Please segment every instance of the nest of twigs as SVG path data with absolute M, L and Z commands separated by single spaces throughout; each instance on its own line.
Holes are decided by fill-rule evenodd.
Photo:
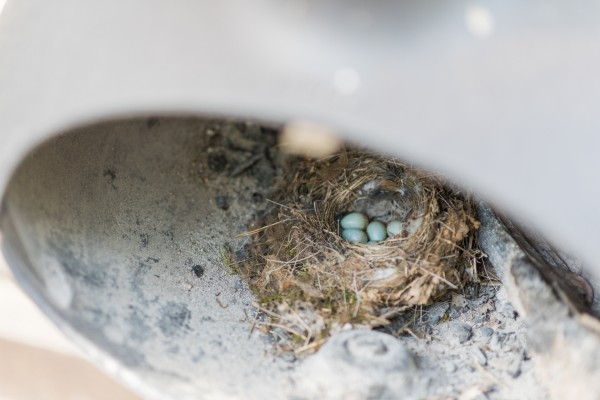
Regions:
M 299 353 L 315 349 L 333 332 L 350 327 L 377 327 L 387 324 L 401 312 L 418 305 L 425 305 L 441 298 L 450 290 L 461 288 L 473 270 L 476 255 L 474 235 L 479 226 L 471 203 L 437 178 L 403 164 L 397 160 L 356 149 L 347 149 L 321 160 L 302 159 L 291 163 L 290 171 L 268 215 L 259 223 L 260 227 L 252 231 L 251 258 L 241 269 L 260 300 L 259 307 L 271 317 L 271 322 L 265 323 L 268 330 L 279 335 L 284 346 Z M 340 217 L 351 211 L 358 211 L 380 221 L 402 220 L 405 227 L 400 234 L 375 244 L 353 244 L 342 239 L 339 224 Z

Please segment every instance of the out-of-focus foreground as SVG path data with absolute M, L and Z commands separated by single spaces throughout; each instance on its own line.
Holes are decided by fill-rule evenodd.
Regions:
M 76 348 L 66 340 L 62 334 L 45 317 L 17 286 L 3 259 L 0 259 L 0 400 L 64 400 L 137 399 L 129 391 L 113 381 L 87 362 Z

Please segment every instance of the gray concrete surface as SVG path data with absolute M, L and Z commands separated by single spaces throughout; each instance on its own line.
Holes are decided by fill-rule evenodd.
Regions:
M 252 124 L 190 118 L 145 118 L 110 122 L 63 133 L 38 147 L 19 168 L 9 184 L 2 211 L 3 248 L 18 280 L 50 318 L 101 367 L 149 399 L 216 398 L 263 399 L 408 398 L 468 398 L 473 395 L 501 399 L 524 394 L 527 399 L 547 399 L 547 392 L 534 372 L 534 362 L 528 356 L 527 327 L 510 302 L 518 296 L 501 288 L 491 276 L 431 306 L 410 312 L 384 329 L 385 333 L 352 330 L 335 337 L 317 353 L 304 359 L 275 352 L 275 337 L 258 328 L 265 319 L 252 304 L 256 298 L 235 272 L 236 260 L 244 258 L 247 238 L 240 236 L 265 209 L 274 183 L 281 178 L 281 163 L 273 129 Z M 494 230 L 486 238 L 500 246 L 486 248 L 494 265 L 510 255 L 511 237 Z
M 357 2 L 288 1 L 280 8 L 269 0 L 210 2 L 109 1 L 90 3 L 62 0 L 59 6 L 38 0 L 8 0 L 0 19 L 0 189 L 3 193 L 3 249 L 13 270 L 35 301 L 105 368 L 151 397 L 235 397 L 270 396 L 285 384 L 290 362 L 267 355 L 268 338 L 248 329 L 251 297 L 239 280 L 216 266 L 221 258 L 219 244 L 241 227 L 236 218 L 223 218 L 215 196 L 223 196 L 221 183 L 194 193 L 205 182 L 190 173 L 197 137 L 178 124 L 162 135 L 140 126 L 125 124 L 107 136 L 92 134 L 58 138 L 41 153 L 30 152 L 46 139 L 79 126 L 123 116 L 160 114 L 227 115 L 279 123 L 299 119 L 322 122 L 349 138 L 444 173 L 517 216 L 582 258 L 591 272 L 599 271 L 595 261 L 600 214 L 596 210 L 599 117 L 596 111 L 600 88 L 595 72 L 600 69 L 598 3 L 586 0 L 568 4 L 557 1 L 518 4 L 491 1 L 413 4 L 383 1 L 376 8 Z M 256 177 L 241 176 L 227 195 L 233 199 L 249 195 L 242 182 Z M 245 200 L 234 203 L 229 212 L 248 217 Z M 206 261 L 201 280 L 192 272 L 197 258 Z M 262 378 L 275 385 L 248 386 L 239 382 L 261 382 Z M 196 343 L 191 354 L 182 343 Z M 140 171 L 138 161 L 153 168 Z M 223 377 L 216 369 L 232 372 Z
M 32 154 L 15 176 L 5 199 L 2 222 L 8 261 L 15 268 L 15 275 L 49 316 L 101 366 L 149 398 L 194 399 L 201 395 L 205 398 L 275 398 L 284 394 L 286 363 L 271 354 L 268 339 L 252 326 L 257 311 L 251 306 L 252 296 L 244 283 L 223 265 L 223 246 L 229 242 L 233 251 L 239 251 L 242 242 L 234 236 L 244 231 L 258 205 L 253 200 L 253 193 L 262 193 L 262 203 L 270 186 L 257 180 L 268 178 L 262 169 L 273 169 L 263 157 L 253 168 L 262 173 L 231 175 L 237 165 L 236 160 L 254 156 L 253 150 L 264 156 L 265 146 L 247 150 L 230 148 L 229 137 L 240 133 L 234 126 L 193 120 L 141 120 L 86 129 L 74 134 L 57 137 Z M 216 200 L 224 196 L 230 206 L 226 209 Z
M 479 205 L 481 224 L 480 243 L 501 278 L 512 304 L 527 326 L 527 351 L 533 359 L 538 377 L 544 385 L 552 399 L 597 399 L 600 393 L 600 383 L 597 378 L 600 371 L 600 324 L 597 319 L 598 309 L 594 307 L 594 292 L 598 294 L 598 288 L 581 276 L 581 271 L 569 268 L 559 253 L 546 247 L 532 246 L 529 238 L 516 226 L 508 220 L 498 217 L 487 205 Z

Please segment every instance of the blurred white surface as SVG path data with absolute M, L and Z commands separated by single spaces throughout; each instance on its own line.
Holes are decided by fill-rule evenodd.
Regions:
M 515 4 L 508 2 L 371 2 L 363 13 L 341 16 L 352 7 L 342 0 L 301 2 L 290 11 L 270 0 L 180 1 L 173 2 L 136 0 L 87 2 L 62 0 L 59 6 L 44 0 L 8 0 L 0 22 L 0 139 L 0 188 L 6 188 L 11 172 L 34 146 L 54 134 L 95 121 L 134 115 L 184 114 L 222 115 L 280 122 L 302 119 L 329 126 L 350 140 L 370 144 L 374 149 L 389 152 L 436 172 L 441 171 L 532 226 L 577 255 L 600 274 L 600 266 L 596 265 L 600 213 L 595 212 L 597 193 L 600 114 L 596 111 L 600 92 L 597 72 L 600 68 L 600 2 L 585 1 L 570 4 L 556 0 Z
M 138 398 L 104 375 L 82 358 L 81 352 L 67 340 L 64 336 L 43 314 L 15 283 L 3 257 L 0 256 L 0 400 L 36 400 L 40 399 L 53 400 L 73 399 L 82 400 L 97 400 L 111 398 L 134 400 Z M 7 1 L 0 0 L 0 17 Z
M 4 261 L 0 256 L 0 400 L 62 400 L 66 399 L 89 400 L 113 399 L 134 400 L 138 398 L 107 377 L 86 361 L 79 350 L 66 339 L 63 335 L 42 313 L 15 283 Z
M 52 325 L 35 305 L 17 286 L 12 278 L 4 260 L 0 257 L 0 338 L 42 348 L 71 356 L 80 356 L 79 350 L 74 347 L 53 324 Z

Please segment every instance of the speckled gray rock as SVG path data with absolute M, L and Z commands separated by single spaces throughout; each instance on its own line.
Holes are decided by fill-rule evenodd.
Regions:
M 271 355 L 267 336 L 249 328 L 256 317 L 253 295 L 240 277 L 227 272 L 222 253 L 224 248 L 239 252 L 242 246 L 233 236 L 246 230 L 256 206 L 252 201 L 253 193 L 268 197 L 270 185 L 267 178 L 277 172 L 264 154 L 273 142 L 263 136 L 255 137 L 256 155 L 262 156 L 251 169 L 231 178 L 232 172 L 250 155 L 230 146 L 226 132 L 238 130 L 230 123 L 192 119 L 139 119 L 84 128 L 44 143 L 18 172 L 4 201 L 3 238 L 11 241 L 19 231 L 28 241 L 18 246 L 24 254 L 12 254 L 13 259 L 27 260 L 18 279 L 34 276 L 47 314 L 104 369 L 113 372 L 147 399 L 173 399 L 182 400 L 240 398 L 249 399 L 282 398 L 288 382 L 289 361 Z M 214 199 L 220 196 L 229 198 L 227 210 Z M 246 138 L 253 137 L 248 126 L 242 126 Z
M 486 337 L 490 337 L 494 334 L 494 330 L 491 328 L 487 327 L 483 327 L 480 332 L 482 336 Z
M 586 365 L 600 346 L 574 328 L 565 331 L 563 322 L 570 312 L 530 271 L 530 265 L 511 258 L 519 254 L 501 232 L 484 224 L 482 235 L 490 246 L 489 256 L 508 286 L 519 289 L 506 294 L 506 302 L 514 300 L 519 319 L 509 318 L 487 306 L 488 297 L 474 303 L 475 293 L 466 288 L 449 309 L 447 298 L 433 328 L 426 307 L 414 316 L 433 330 L 412 331 L 418 335 L 401 335 L 399 339 L 379 333 L 360 332 L 356 335 L 380 335 L 383 347 L 369 341 L 333 342 L 316 354 L 297 364 L 293 356 L 276 354 L 270 337 L 251 326 L 265 317 L 256 313 L 248 286 L 225 268 L 223 249 L 241 253 L 243 242 L 231 234 L 245 231 L 262 198 L 267 198 L 274 167 L 262 156 L 270 142 L 257 141 L 257 155 L 235 148 L 231 148 L 225 132 L 235 130 L 228 124 L 183 120 L 158 119 L 125 122 L 90 128 L 49 141 L 19 171 L 6 199 L 3 239 L 15 249 L 24 248 L 24 257 L 34 282 L 40 281 L 39 295 L 47 297 L 45 311 L 88 350 L 100 365 L 117 369 L 127 383 L 140 389 L 145 398 L 181 400 L 203 398 L 283 399 L 372 398 L 378 399 L 448 397 L 466 384 L 485 377 L 484 371 L 474 368 L 472 348 L 488 345 L 478 341 L 479 323 L 492 323 L 482 317 L 500 318 L 489 341 L 486 367 L 508 385 L 488 395 L 493 400 L 513 397 L 511 376 L 519 376 L 522 387 L 531 377 L 533 355 L 551 379 L 558 377 L 564 391 L 570 379 L 584 383 L 584 378 L 564 376 L 567 372 L 580 373 L 578 368 L 567 368 L 553 358 L 563 345 L 572 366 Z M 474 326 L 474 339 L 454 346 L 449 327 L 456 322 Z M 544 316 L 533 320 L 532 350 L 524 349 L 522 332 L 513 331 L 521 317 Z M 480 321 L 465 315 L 475 304 Z M 214 200 L 220 196 L 228 199 L 228 208 Z M 553 330 L 559 330 L 568 340 L 563 344 Z M 237 167 L 256 159 L 247 171 Z M 540 303 L 553 313 L 538 313 Z M 15 239 L 22 238 L 24 247 L 15 246 Z M 384 277 L 395 269 L 380 270 Z M 384 357 L 390 350 L 395 357 Z M 220 134 L 207 135 L 211 129 Z
M 471 338 L 472 334 L 472 329 L 470 326 L 463 323 L 454 323 L 451 327 L 451 332 L 453 336 L 458 343 L 463 344 Z
M 306 359 L 300 367 L 297 384 L 305 394 L 301 399 L 320 400 L 338 399 L 353 400 L 378 399 L 382 400 L 403 399 L 419 399 L 425 397 L 425 387 L 429 374 L 419 369 L 413 356 L 400 341 L 387 334 L 365 330 L 355 330 L 340 333 L 334 336 L 314 355 Z
M 443 317 L 449 309 L 449 302 L 442 302 L 431 305 L 427 313 L 427 320 L 429 324 L 437 324 Z
M 600 323 L 592 314 L 598 311 L 589 308 L 589 291 L 581 291 L 571 285 L 573 273 L 559 256 L 550 257 L 552 252 L 548 246 L 542 254 L 534 243 L 541 238 L 526 237 L 521 230 L 509 221 L 499 217 L 487 206 L 479 204 L 479 218 L 482 223 L 479 238 L 481 248 L 485 251 L 504 285 L 507 295 L 520 317 L 524 319 L 528 327 L 528 353 L 533 358 L 537 374 L 546 385 L 552 398 L 597 399 L 600 392 L 600 362 Z M 513 376 L 520 375 L 524 355 L 523 351 L 509 352 L 513 356 L 502 359 L 506 371 Z M 490 343 L 492 347 L 496 346 L 505 347 L 507 338 L 500 338 L 495 335 Z
M 487 357 L 484 351 L 480 348 L 475 348 L 472 350 L 472 354 L 474 359 L 479 365 L 484 366 L 487 364 Z

